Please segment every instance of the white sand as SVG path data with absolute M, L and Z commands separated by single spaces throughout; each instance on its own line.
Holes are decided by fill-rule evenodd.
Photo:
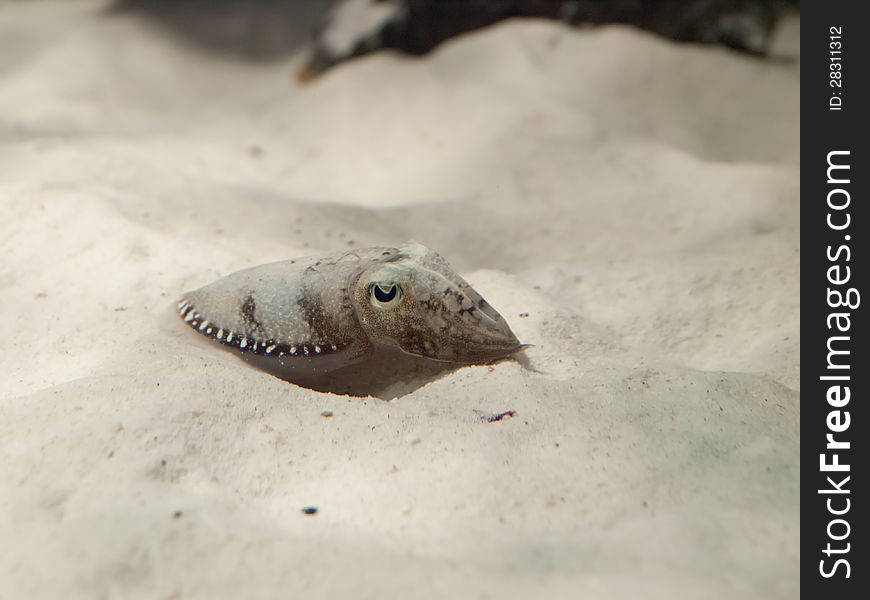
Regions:
M 266 66 L 243 65 L 203 53 L 132 17 L 101 18 L 95 3 L 0 3 L 0 307 L 0 375 L 0 598 L 460 598 L 793 598 L 798 595 L 799 373 L 798 64 L 762 62 L 719 49 L 676 44 L 625 27 L 571 32 L 551 22 L 510 22 L 455 40 L 424 60 L 383 53 L 343 65 L 304 89 L 292 80 L 299 58 Z M 241 267 L 356 245 L 388 245 L 411 238 L 437 249 L 504 315 L 529 351 L 533 371 L 513 362 L 461 369 L 393 402 L 320 394 L 266 376 L 191 333 L 172 312 L 176 296 Z M 517 410 L 515 419 L 484 425 L 474 411 Z M 781 45 L 793 49 L 798 27 L 793 23 Z M 306 504 L 320 508 L 316 517 L 300 514 Z

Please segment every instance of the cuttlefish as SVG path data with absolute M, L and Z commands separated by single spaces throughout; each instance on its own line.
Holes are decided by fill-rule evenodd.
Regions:
M 376 247 L 353 250 L 325 257 L 306 257 L 267 264 L 239 271 L 184 295 L 177 306 L 180 317 L 194 330 L 245 355 L 259 366 L 288 375 L 308 376 L 333 372 L 381 355 L 398 354 L 455 365 L 486 363 L 507 357 L 524 349 L 502 316 L 447 264 L 442 256 L 417 242 L 409 242 L 397 248 Z

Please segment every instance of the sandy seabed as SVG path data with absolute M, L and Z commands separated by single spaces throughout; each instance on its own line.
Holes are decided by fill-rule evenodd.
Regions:
M 680 45 L 625 27 L 573 31 L 548 21 L 511 21 L 452 41 L 422 60 L 381 53 L 343 65 L 305 87 L 292 79 L 301 57 L 255 66 L 204 53 L 132 16 L 104 16 L 93 2 L 0 3 L 0 320 L 4 325 L 0 368 L 0 598 L 668 598 L 797 598 L 799 591 L 799 66 L 796 58 L 764 62 L 721 49 Z M 438 250 L 502 313 L 529 350 L 527 367 L 512 361 L 457 370 L 391 402 L 318 393 L 267 376 L 190 332 L 173 312 L 178 295 L 232 271 L 274 260 L 359 246 L 396 244 L 414 238 Z M 793 52 L 799 27 L 795 21 L 781 32 L 779 47 Z M 516 417 L 484 424 L 478 414 L 510 410 Z

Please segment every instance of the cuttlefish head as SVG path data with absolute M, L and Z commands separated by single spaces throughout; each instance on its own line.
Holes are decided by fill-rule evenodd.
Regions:
M 362 327 L 375 345 L 396 347 L 409 354 L 447 362 L 466 363 L 486 362 L 509 356 L 524 348 L 500 314 L 493 308 L 435 252 L 418 243 L 410 242 L 396 249 L 388 249 L 361 272 L 354 286 L 354 306 Z

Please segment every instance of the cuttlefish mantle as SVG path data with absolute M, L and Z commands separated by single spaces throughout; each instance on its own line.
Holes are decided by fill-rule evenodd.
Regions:
M 360 249 L 324 257 L 308 257 L 267 264 L 239 271 L 183 296 L 178 305 L 179 316 L 194 330 L 236 351 L 255 365 L 290 380 L 323 376 L 379 357 L 401 355 L 413 359 L 410 364 L 440 363 L 438 370 L 464 364 L 486 363 L 508 357 L 524 348 L 500 314 L 435 252 L 418 243 L 409 242 L 397 248 L 377 247 Z

